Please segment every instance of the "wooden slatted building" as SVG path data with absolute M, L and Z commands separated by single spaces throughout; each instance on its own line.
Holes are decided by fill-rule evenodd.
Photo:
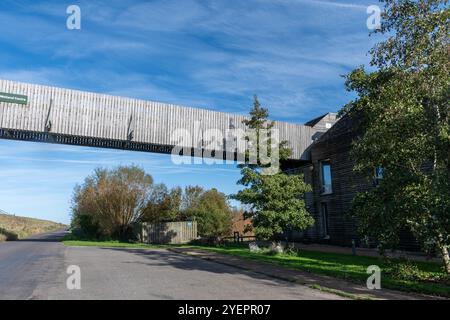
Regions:
M 53 87 L 6 80 L 0 80 L 0 138 L 59 143 L 163 153 L 170 153 L 175 144 L 202 151 L 200 133 L 210 129 L 218 129 L 222 132 L 224 140 L 218 152 L 231 151 L 227 146 L 234 146 L 227 138 L 227 129 L 246 129 L 242 122 L 246 117 L 242 115 L 227 113 L 163 103 Z M 310 145 L 316 130 L 309 126 L 275 121 L 275 128 L 279 129 L 280 140 L 287 140 L 293 151 L 292 160 L 308 160 L 309 153 L 305 152 Z M 173 138 L 172 133 L 178 129 L 183 129 L 191 135 L 182 142 Z

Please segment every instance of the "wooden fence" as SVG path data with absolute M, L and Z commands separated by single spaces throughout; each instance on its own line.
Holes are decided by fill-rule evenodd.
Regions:
M 148 224 L 144 223 L 141 226 L 139 237 L 141 242 L 152 244 L 182 244 L 187 243 L 198 238 L 197 225 L 197 221 L 185 221 L 181 222 L 167 222 L 155 224 Z

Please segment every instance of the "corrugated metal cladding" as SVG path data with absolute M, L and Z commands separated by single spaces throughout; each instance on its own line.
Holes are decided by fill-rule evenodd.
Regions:
M 172 145 L 177 144 L 170 138 L 175 129 L 186 129 L 190 134 L 190 139 L 186 140 L 187 147 L 196 147 L 195 142 L 200 130 L 218 129 L 225 135 L 226 130 L 233 127 L 246 130 L 242 122 L 246 117 L 239 115 L 162 103 L 73 90 L 39 85 L 29 84 L 6 80 L 0 80 L 0 92 L 23 95 L 28 97 L 27 105 L 0 102 L 0 129 L 7 129 L 37 133 L 50 132 L 57 135 L 84 137 L 122 141 L 129 141 L 132 132 L 132 141 L 138 143 L 160 145 Z M 305 151 L 310 144 L 315 130 L 307 126 L 282 122 L 275 122 L 275 127 L 279 129 L 281 140 L 287 140 L 293 150 L 292 159 L 308 159 Z

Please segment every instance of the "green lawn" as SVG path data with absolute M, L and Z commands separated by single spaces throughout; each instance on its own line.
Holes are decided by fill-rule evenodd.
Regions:
M 450 279 L 443 274 L 441 265 L 430 262 L 422 262 L 406 263 L 403 261 L 393 259 L 389 262 L 380 258 L 349 255 L 302 250 L 299 255 L 292 255 L 282 254 L 274 255 L 267 252 L 253 253 L 245 246 L 229 245 L 225 247 L 201 246 L 191 246 L 194 248 L 201 248 L 219 253 L 232 255 L 247 259 L 276 264 L 286 267 L 323 275 L 349 280 L 355 282 L 365 284 L 369 275 L 366 272 L 368 266 L 373 265 L 378 265 L 382 271 L 381 285 L 384 288 L 450 297 Z
M 156 248 L 167 247 L 168 246 L 139 243 L 122 242 L 113 240 L 110 241 L 84 240 L 79 239 L 71 234 L 67 234 L 63 240 L 63 244 L 67 246 L 77 246 L 100 247 L 119 248 L 142 249 L 152 249 Z

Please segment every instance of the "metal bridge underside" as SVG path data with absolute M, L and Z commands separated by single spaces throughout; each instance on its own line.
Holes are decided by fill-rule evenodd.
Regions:
M 35 142 L 78 146 L 100 148 L 143 152 L 163 154 L 172 154 L 173 145 L 163 145 L 130 141 L 105 139 L 89 137 L 67 135 L 48 132 L 37 132 L 0 128 L 0 139 L 20 141 Z M 238 161 L 238 154 L 229 152 L 190 148 L 190 153 L 183 154 L 183 150 L 178 154 L 181 156 L 186 156 L 206 158 L 214 158 L 219 160 Z M 309 161 L 289 159 L 281 162 L 281 166 L 282 170 L 286 170 L 299 167 L 309 163 Z
M 48 132 L 37 132 L 0 128 L 0 139 L 57 144 L 71 145 L 89 147 L 114 149 L 164 154 L 171 154 L 174 147 L 173 145 L 163 145 L 122 140 L 116 140 L 88 137 L 67 135 Z M 213 158 L 225 160 L 230 160 L 237 161 L 237 153 L 233 153 L 221 151 L 189 148 L 184 148 L 185 151 L 190 149 L 190 153 L 183 154 L 183 150 L 180 151 L 179 155 L 183 155 L 195 157 L 197 156 Z

